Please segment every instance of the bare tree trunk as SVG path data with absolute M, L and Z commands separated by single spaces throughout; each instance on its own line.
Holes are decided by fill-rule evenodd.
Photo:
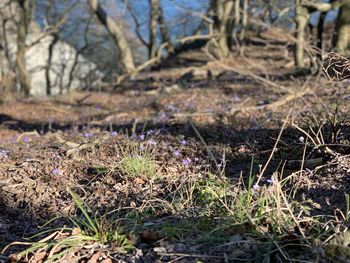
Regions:
M 160 5 L 159 0 L 149 0 L 150 15 L 149 20 L 149 40 L 148 51 L 149 59 L 150 59 L 156 56 L 157 52 L 157 32 L 159 16 Z
M 17 25 L 17 50 L 16 63 L 18 74 L 19 81 L 21 89 L 21 93 L 25 96 L 29 96 L 31 88 L 31 80 L 30 75 L 26 67 L 26 62 L 25 58 L 26 50 L 26 41 L 28 21 L 28 15 L 27 11 L 28 5 L 29 0 L 18 0 L 19 8 L 19 21 Z
M 52 63 L 52 58 L 54 47 L 57 43 L 59 39 L 59 38 L 56 33 L 55 35 L 54 33 L 52 41 L 49 46 L 48 52 L 49 52 L 47 64 L 47 66 L 45 70 L 46 84 L 46 93 L 47 95 L 51 95 L 52 94 L 51 89 L 52 85 L 51 83 L 50 74 Z
M 239 24 L 241 19 L 240 6 L 240 0 L 235 0 L 234 3 L 234 16 L 233 33 L 233 39 L 234 37 L 236 41 L 237 39 L 237 28 Z
M 10 55 L 9 48 L 9 43 L 7 35 L 7 30 L 6 25 L 8 22 L 8 20 L 4 19 L 6 20 L 2 20 L 2 35 L 3 37 L 1 45 L 3 46 L 5 58 L 8 65 L 8 67 L 11 71 L 15 72 L 14 66 Z
M 350 50 L 350 1 L 348 0 L 347 2 L 340 7 L 338 16 L 337 18 L 335 34 L 334 39 L 335 47 L 338 52 L 345 55 L 348 55 Z
M 162 43 L 168 43 L 168 45 L 167 49 L 168 53 L 172 53 L 174 50 L 174 48 L 171 42 L 168 30 L 166 26 L 166 25 L 162 8 L 159 0 L 149 0 L 150 13 L 149 24 L 149 46 L 148 44 L 149 59 L 153 58 L 158 55 L 157 54 L 158 50 L 157 39 L 157 35 L 158 25 L 160 30 Z
M 162 43 L 164 43 L 166 42 L 170 44 L 167 47 L 168 53 L 170 53 L 170 54 L 174 52 L 174 47 L 170 38 L 169 31 L 166 25 L 166 22 L 164 17 L 164 13 L 162 8 L 160 4 L 159 7 L 159 14 L 158 21 L 160 29 L 162 39 Z
M 248 10 L 249 0 L 244 0 L 243 3 L 242 21 L 241 25 L 241 29 L 239 37 L 239 39 L 241 42 L 244 41 L 245 37 L 245 34 L 248 23 Z
M 322 60 L 323 48 L 323 36 L 324 26 L 325 18 L 327 13 L 325 12 L 321 12 L 317 27 L 317 39 L 316 41 L 317 47 L 319 51 L 317 54 L 317 58 L 320 62 Z
M 90 6 L 100 21 L 106 28 L 113 39 L 118 49 L 119 57 L 120 62 L 124 72 L 128 73 L 134 71 L 135 67 L 131 50 L 121 28 L 109 17 L 108 17 L 106 13 L 97 0 L 88 0 Z
M 304 60 L 304 56 L 305 36 L 305 32 L 310 16 L 308 9 L 304 6 L 302 5 L 301 0 L 296 0 L 295 23 L 296 21 L 296 40 L 297 38 L 295 49 L 295 64 L 296 66 L 301 68 L 305 67 Z
M 228 58 L 231 53 L 231 43 L 230 39 L 232 38 L 232 33 L 233 14 L 234 0 L 212 0 L 210 4 L 212 9 L 214 13 L 214 32 L 217 36 L 216 42 L 217 40 L 218 56 L 221 58 Z

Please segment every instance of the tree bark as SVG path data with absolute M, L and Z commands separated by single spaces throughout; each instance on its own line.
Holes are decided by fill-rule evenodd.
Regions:
M 350 1 L 348 0 L 347 2 L 340 7 L 339 12 L 336 23 L 336 27 L 334 39 L 335 47 L 337 52 L 344 55 L 349 55 L 350 53 Z
M 159 0 L 149 0 L 150 15 L 149 20 L 149 42 L 148 51 L 149 59 L 150 59 L 156 56 L 157 52 L 157 31 L 159 16 L 160 5 Z
M 228 58 L 231 53 L 231 48 L 232 40 L 231 42 L 233 31 L 232 33 L 233 27 L 232 25 L 233 21 L 233 9 L 235 1 L 233 0 L 212 0 L 210 4 L 213 11 L 214 29 L 214 34 L 217 35 L 216 38 L 217 43 L 218 55 L 221 58 Z
M 233 37 L 236 41 L 237 39 L 237 29 L 240 23 L 241 19 L 240 4 L 240 0 L 235 0 L 234 3 L 234 22 L 232 26 L 233 27 L 232 32 L 233 30 Z
M 169 34 L 168 29 L 166 26 L 165 20 L 162 8 L 159 0 L 149 0 L 150 13 L 149 24 L 149 40 L 148 51 L 149 59 L 151 59 L 157 56 L 158 48 L 157 42 L 157 38 L 158 26 L 160 30 L 161 42 L 162 43 L 168 43 L 167 49 L 168 53 L 173 53 L 174 49 L 174 48 L 171 42 Z
M 121 28 L 107 15 L 105 11 L 101 6 L 98 0 L 87 0 L 90 6 L 93 11 L 97 16 L 99 20 L 106 28 L 109 33 L 113 39 L 118 49 L 119 59 L 121 65 L 124 72 L 127 73 L 133 72 L 135 70 L 135 66 L 132 53 L 127 41 L 123 33 Z
M 26 44 L 27 28 L 29 20 L 28 19 L 28 15 L 27 11 L 28 5 L 29 0 L 18 0 L 18 4 L 19 20 L 17 26 L 17 49 L 16 64 L 19 82 L 20 83 L 21 93 L 26 97 L 30 95 L 31 85 L 31 78 L 26 66 L 25 53 L 26 55 Z
M 167 50 L 169 54 L 173 53 L 175 48 L 174 47 L 170 38 L 170 36 L 168 28 L 164 17 L 164 13 L 162 8 L 160 4 L 159 7 L 159 14 L 158 21 L 160 29 L 162 39 L 162 43 L 164 43 L 166 42 L 170 44 L 167 46 Z
M 324 24 L 327 12 L 321 12 L 319 20 L 317 26 L 317 37 L 316 44 L 319 52 L 317 53 L 317 57 L 320 62 L 322 60 L 323 48 L 323 38 Z
M 297 38 L 295 49 L 295 64 L 296 66 L 301 68 L 305 67 L 304 58 L 305 35 L 305 32 L 307 24 L 309 20 L 310 16 L 308 9 L 303 5 L 301 0 L 296 0 L 295 20 L 296 24 L 296 40 Z
M 241 29 L 239 37 L 239 39 L 242 43 L 243 42 L 245 38 L 245 34 L 248 23 L 248 10 L 249 0 L 244 0 L 243 3 L 243 7 L 242 20 Z

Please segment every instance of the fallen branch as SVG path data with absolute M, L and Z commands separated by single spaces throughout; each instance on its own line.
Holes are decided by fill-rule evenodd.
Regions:
M 307 88 L 297 92 L 296 93 L 287 95 L 280 98 L 279 100 L 272 103 L 258 106 L 251 106 L 243 108 L 238 109 L 236 108 L 231 110 L 230 113 L 232 115 L 237 113 L 238 112 L 256 111 L 259 110 L 271 110 L 281 106 L 285 106 L 285 104 L 294 100 L 302 97 L 311 92 L 311 88 Z
M 157 55 L 144 63 L 136 68 L 136 69 L 128 73 L 121 75 L 116 78 L 115 85 L 119 85 L 125 80 L 128 78 L 133 77 L 143 70 L 160 62 L 161 62 L 162 58 L 163 51 L 168 47 L 170 43 L 168 42 L 163 42 L 165 43 L 161 44 L 157 52 Z M 211 35 L 196 35 L 192 36 L 186 37 L 176 40 L 176 43 L 183 44 L 189 41 L 204 39 L 205 40 L 209 39 L 213 36 Z
M 292 90 L 286 87 L 279 84 L 277 84 L 271 81 L 252 72 L 239 69 L 233 67 L 228 65 L 217 59 L 209 52 L 208 47 L 205 51 L 208 57 L 212 59 L 216 64 L 225 69 L 236 73 L 242 76 L 247 76 L 252 78 L 259 82 L 271 87 L 273 87 L 273 90 L 278 90 L 278 91 L 282 90 L 289 93 L 293 92 Z

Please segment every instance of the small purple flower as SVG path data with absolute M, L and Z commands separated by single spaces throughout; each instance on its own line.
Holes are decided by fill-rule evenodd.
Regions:
M 110 134 L 114 137 L 118 136 L 118 132 L 114 131 Z
M 143 134 L 141 135 L 140 136 L 140 140 L 143 141 L 145 140 L 145 135 Z
M 153 139 L 149 139 L 151 140 L 148 140 L 147 144 L 150 145 L 155 145 L 158 143 Z
M 221 111 L 224 112 L 228 111 L 229 109 L 229 107 L 228 106 L 224 104 L 225 105 L 221 105 Z
M 165 112 L 161 112 L 156 119 L 157 122 L 165 122 L 169 120 L 169 118 Z
M 30 138 L 27 136 L 26 135 L 23 139 L 24 143 L 25 141 L 26 143 L 30 141 Z
M 148 136 L 152 135 L 154 132 L 153 130 L 148 130 L 150 131 L 147 131 L 146 135 L 147 133 L 147 137 Z
M 175 157 L 179 157 L 180 156 L 180 152 L 177 150 L 176 149 L 173 153 L 173 154 Z
M 5 150 L 0 150 L 0 159 L 4 159 L 8 158 L 8 155 L 9 151 Z
M 187 158 L 186 158 L 182 160 L 182 164 L 186 166 L 190 165 L 191 163 L 191 159 Z
M 140 151 L 144 151 L 145 149 L 146 148 L 142 145 L 139 146 Z
M 193 102 L 186 102 L 188 103 L 184 103 L 186 104 L 184 105 L 186 109 L 192 111 L 196 109 Z
M 59 175 L 61 173 L 59 169 L 56 168 L 52 170 L 52 174 L 55 175 Z
M 233 98 L 233 102 L 237 103 L 241 102 L 241 100 L 237 95 Z
M 268 183 L 273 184 L 275 183 L 274 177 L 272 175 L 271 178 L 267 180 Z
M 92 133 L 86 132 L 82 135 L 86 138 L 90 138 L 94 136 L 94 134 Z
M 255 183 L 252 188 L 253 188 L 253 191 L 257 191 L 261 188 L 260 187 L 257 183 Z
M 186 145 L 187 143 L 187 141 L 183 139 L 183 140 L 180 141 L 181 146 L 182 145 Z
M 177 107 L 173 105 L 168 105 L 166 108 L 167 110 L 171 112 L 176 112 L 174 113 L 179 112 L 180 112 L 180 109 Z

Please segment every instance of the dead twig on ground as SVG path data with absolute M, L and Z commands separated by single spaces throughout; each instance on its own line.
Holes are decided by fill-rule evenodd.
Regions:
M 231 110 L 230 115 L 236 114 L 238 112 L 243 112 L 261 110 L 272 110 L 278 107 L 283 106 L 290 102 L 302 97 L 310 93 L 311 89 L 310 88 L 306 88 L 293 94 L 289 94 L 280 98 L 279 100 L 272 103 L 259 106 L 251 106 L 243 108 L 236 108 Z

